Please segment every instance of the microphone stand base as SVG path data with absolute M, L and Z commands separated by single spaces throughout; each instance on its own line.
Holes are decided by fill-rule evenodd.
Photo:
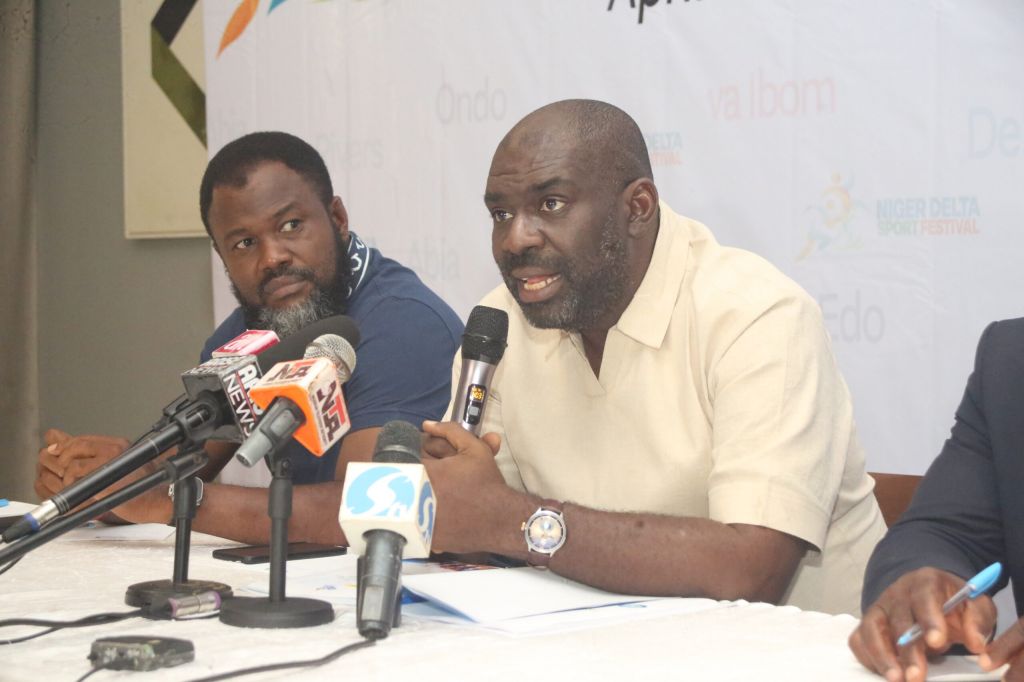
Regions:
M 274 602 L 267 598 L 235 597 L 222 603 L 219 617 L 221 622 L 232 626 L 262 628 L 292 628 L 316 626 L 332 622 L 334 618 L 333 606 L 328 602 L 314 599 L 290 597 L 283 600 Z
M 233 597 L 232 587 L 219 582 L 203 580 L 189 580 L 181 582 L 177 582 L 167 579 L 136 583 L 128 587 L 125 594 L 125 604 L 149 610 L 154 605 L 164 605 L 169 597 L 177 599 L 193 596 L 210 591 L 214 591 L 220 594 L 222 601 L 226 602 Z

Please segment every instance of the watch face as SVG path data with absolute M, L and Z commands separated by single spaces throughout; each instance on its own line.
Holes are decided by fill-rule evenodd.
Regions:
M 548 510 L 540 510 L 531 517 L 526 530 L 527 538 L 530 548 L 534 551 L 545 553 L 552 553 L 564 543 L 564 525 L 556 513 Z

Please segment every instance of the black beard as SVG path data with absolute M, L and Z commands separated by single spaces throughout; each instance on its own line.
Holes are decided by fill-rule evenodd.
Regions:
M 615 224 L 614 215 L 609 214 L 601 228 L 598 263 L 586 269 L 576 260 L 559 256 L 545 257 L 533 250 L 518 254 L 506 254 L 498 263 L 504 282 L 522 309 L 525 317 L 532 326 L 543 329 L 558 329 L 577 333 L 594 328 L 609 310 L 619 305 L 627 289 L 628 279 L 626 238 L 620 234 Z M 523 303 L 519 296 L 518 280 L 508 274 L 514 269 L 526 266 L 536 266 L 550 272 L 559 272 L 564 282 L 563 291 L 552 300 L 536 303 Z
M 335 266 L 333 280 L 324 285 L 316 281 L 314 273 L 311 269 L 283 266 L 265 274 L 258 288 L 258 297 L 263 300 L 265 286 L 276 277 L 287 275 L 309 281 L 312 285 L 312 290 L 308 298 L 285 308 L 277 309 L 267 306 L 254 305 L 245 300 L 232 281 L 231 288 L 242 310 L 247 329 L 273 330 L 281 339 L 316 321 L 346 312 L 352 275 L 348 253 L 339 233 L 334 230 Z

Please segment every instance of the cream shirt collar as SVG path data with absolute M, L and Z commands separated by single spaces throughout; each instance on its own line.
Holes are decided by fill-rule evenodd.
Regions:
M 658 233 L 650 263 L 642 281 L 633 298 L 613 328 L 635 341 L 653 348 L 660 348 L 665 338 L 687 269 L 686 265 L 691 241 L 686 219 L 678 215 L 665 202 L 659 202 L 660 218 Z

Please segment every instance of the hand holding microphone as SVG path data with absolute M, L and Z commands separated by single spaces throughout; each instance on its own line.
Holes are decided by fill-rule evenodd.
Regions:
M 474 435 L 479 436 L 490 394 L 492 379 L 505 351 L 508 332 L 508 316 L 506 311 L 478 304 L 471 312 L 462 338 L 461 355 L 462 362 L 459 382 L 456 389 L 450 419 Z M 424 451 L 435 459 L 450 456 L 455 452 L 445 439 L 431 438 L 424 445 Z
M 478 305 L 471 312 L 465 328 L 461 350 L 462 366 L 451 417 L 454 421 L 473 434 L 479 436 L 483 421 L 483 416 L 494 373 L 505 351 L 508 332 L 508 315 L 504 310 Z
M 498 550 L 493 544 L 494 521 L 510 508 L 515 491 L 508 487 L 497 465 L 495 458 L 500 448 L 501 439 L 498 434 L 488 433 L 479 438 L 467 432 L 456 423 L 427 421 L 423 423 L 423 432 L 433 439 L 445 442 L 454 454 L 442 459 L 424 459 L 423 463 L 430 477 L 438 504 L 438 513 L 432 542 L 433 552 L 471 553 Z

